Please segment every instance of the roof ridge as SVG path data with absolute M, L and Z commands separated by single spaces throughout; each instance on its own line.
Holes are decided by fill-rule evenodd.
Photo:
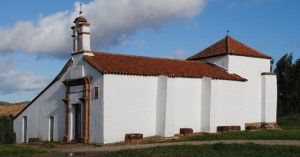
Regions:
M 261 52 L 244 44 L 243 43 L 236 40 L 228 35 L 227 36 L 211 45 L 208 47 L 192 56 L 188 57 L 187 60 L 196 60 L 198 59 L 212 57 L 224 55 L 231 55 L 244 56 L 258 58 L 270 59 L 273 58 L 269 56 L 264 54 Z
M 186 60 L 191 60 L 198 59 L 194 57 L 198 56 L 201 52 L 211 49 L 211 47 L 220 42 L 223 40 L 227 40 L 224 38 L 222 38 L 222 39 L 216 42 L 211 44 L 207 47 L 205 48 L 201 51 L 187 58 Z
M 101 53 L 100 54 L 102 53 L 103 54 L 113 55 L 122 56 L 134 57 L 141 58 L 148 58 L 153 59 L 166 60 L 177 61 L 188 62 L 192 62 L 207 63 L 203 61 L 184 60 L 182 59 L 163 58 L 158 57 L 142 56 L 135 55 L 121 54 L 116 53 L 104 52 L 97 52 L 93 51 L 92 53 L 97 55 L 97 54 Z
M 228 54 L 230 51 L 230 47 L 229 44 L 230 46 L 229 40 L 230 38 L 227 34 L 226 39 L 226 53 Z
M 232 39 L 236 42 L 237 42 L 250 49 L 256 52 L 269 57 L 271 56 L 266 55 L 259 51 L 255 49 L 250 47 L 251 46 L 248 46 L 239 41 L 238 41 L 233 38 L 230 39 Z
M 93 52 L 94 56 L 83 56 L 83 59 L 89 63 L 93 67 L 100 72 L 104 74 L 110 74 L 131 75 L 152 76 L 165 75 L 169 77 L 178 77 L 195 78 L 210 77 L 214 79 L 220 79 L 240 81 L 247 81 L 246 79 L 240 76 L 236 76 L 229 73 L 207 63 L 202 61 L 196 61 L 173 59 L 163 58 L 159 58 L 140 56 L 131 55 L 117 54 L 98 52 Z

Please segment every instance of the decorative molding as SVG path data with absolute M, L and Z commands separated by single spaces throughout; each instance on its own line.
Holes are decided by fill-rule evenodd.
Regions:
M 83 106 L 81 111 L 82 113 L 82 136 L 79 142 L 88 143 L 90 142 L 90 92 L 92 76 L 87 76 L 85 77 L 84 77 L 76 79 L 68 79 L 64 81 L 63 82 L 67 89 L 66 92 L 66 98 L 62 100 L 65 102 L 66 106 L 65 117 L 66 115 L 65 128 L 66 128 L 65 131 L 64 141 L 69 142 L 70 140 L 69 134 L 70 114 L 69 110 L 70 108 L 70 88 L 71 86 L 75 86 L 82 85 L 82 87 L 83 97 L 78 99 L 82 102 L 82 106 Z
M 82 34 L 90 35 L 90 32 L 80 32 L 79 35 L 84 35 Z
M 83 53 L 92 53 L 92 51 L 79 51 L 71 54 L 72 56 L 75 55 Z
M 81 23 L 77 26 L 81 27 L 84 26 L 89 27 L 90 25 L 90 23 Z
M 261 75 L 278 75 L 275 73 L 268 72 L 265 72 L 261 73 Z

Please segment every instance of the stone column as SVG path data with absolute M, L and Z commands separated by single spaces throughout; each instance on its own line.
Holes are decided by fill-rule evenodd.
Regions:
M 83 108 L 82 111 L 82 131 L 83 129 L 82 135 L 81 142 L 85 143 L 89 143 L 90 141 L 90 95 L 91 77 L 86 77 L 84 78 L 83 91 L 83 97 L 79 99 L 82 103 Z
M 70 113 L 69 115 L 70 111 L 70 87 L 66 82 L 65 86 L 66 84 L 66 98 L 64 99 L 63 100 L 65 104 L 65 108 L 66 106 L 65 111 L 66 109 L 65 114 L 65 135 L 63 139 L 63 141 L 68 142 L 70 142 L 69 130 L 70 124 L 69 126 L 70 122 Z

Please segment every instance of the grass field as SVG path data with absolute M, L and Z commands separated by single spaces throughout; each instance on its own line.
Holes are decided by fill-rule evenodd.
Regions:
M 222 140 L 300 140 L 300 114 L 294 114 L 284 117 L 278 118 L 278 122 L 279 126 L 283 129 L 279 130 L 270 130 L 250 131 L 228 132 L 224 133 L 212 134 L 196 135 L 185 138 L 160 141 L 158 142 L 166 143 L 164 142 L 169 142 L 190 141 L 201 141 Z M 150 141 L 145 141 L 145 143 L 154 143 L 158 141 L 153 140 L 148 140 Z
M 278 124 L 282 129 L 287 130 L 300 130 L 300 113 L 296 114 L 294 114 L 284 117 L 278 118 L 277 123 L 278 121 Z
M 241 144 L 228 144 L 219 143 L 211 145 L 182 145 L 170 146 L 158 147 L 143 149 L 137 149 L 125 150 L 114 152 L 104 155 L 110 157 L 137 157 L 141 156 L 146 157 L 155 157 L 176 156 L 180 156 L 184 157 L 189 156 L 189 157 L 198 156 L 221 157 L 250 156 L 248 157 L 265 156 L 279 157 L 286 156 L 300 156 L 300 147 L 292 146 L 272 146 L 260 145 L 251 143 Z
M 13 157 L 17 156 L 18 157 L 18 156 L 39 154 L 46 153 L 45 151 L 38 150 L 32 149 L 34 148 L 19 146 L 15 144 L 9 144 L 7 145 L 0 145 L 0 157 L 10 157 L 14 156 Z

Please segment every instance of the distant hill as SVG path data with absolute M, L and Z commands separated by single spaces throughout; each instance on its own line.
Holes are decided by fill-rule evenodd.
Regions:
M 9 104 L 7 105 L 0 105 L 0 116 L 6 116 L 11 115 L 15 116 L 24 109 L 27 105 L 28 104 L 15 104 L 13 105 Z
M 3 101 L 0 101 L 0 116 L 6 116 L 11 115 L 15 116 L 24 109 L 27 105 L 28 104 L 31 102 L 27 101 L 15 103 L 11 103 Z
M 0 101 L 0 105 L 17 105 L 24 104 L 28 104 L 31 102 L 29 101 L 25 101 L 16 103 L 12 103 L 3 101 Z

